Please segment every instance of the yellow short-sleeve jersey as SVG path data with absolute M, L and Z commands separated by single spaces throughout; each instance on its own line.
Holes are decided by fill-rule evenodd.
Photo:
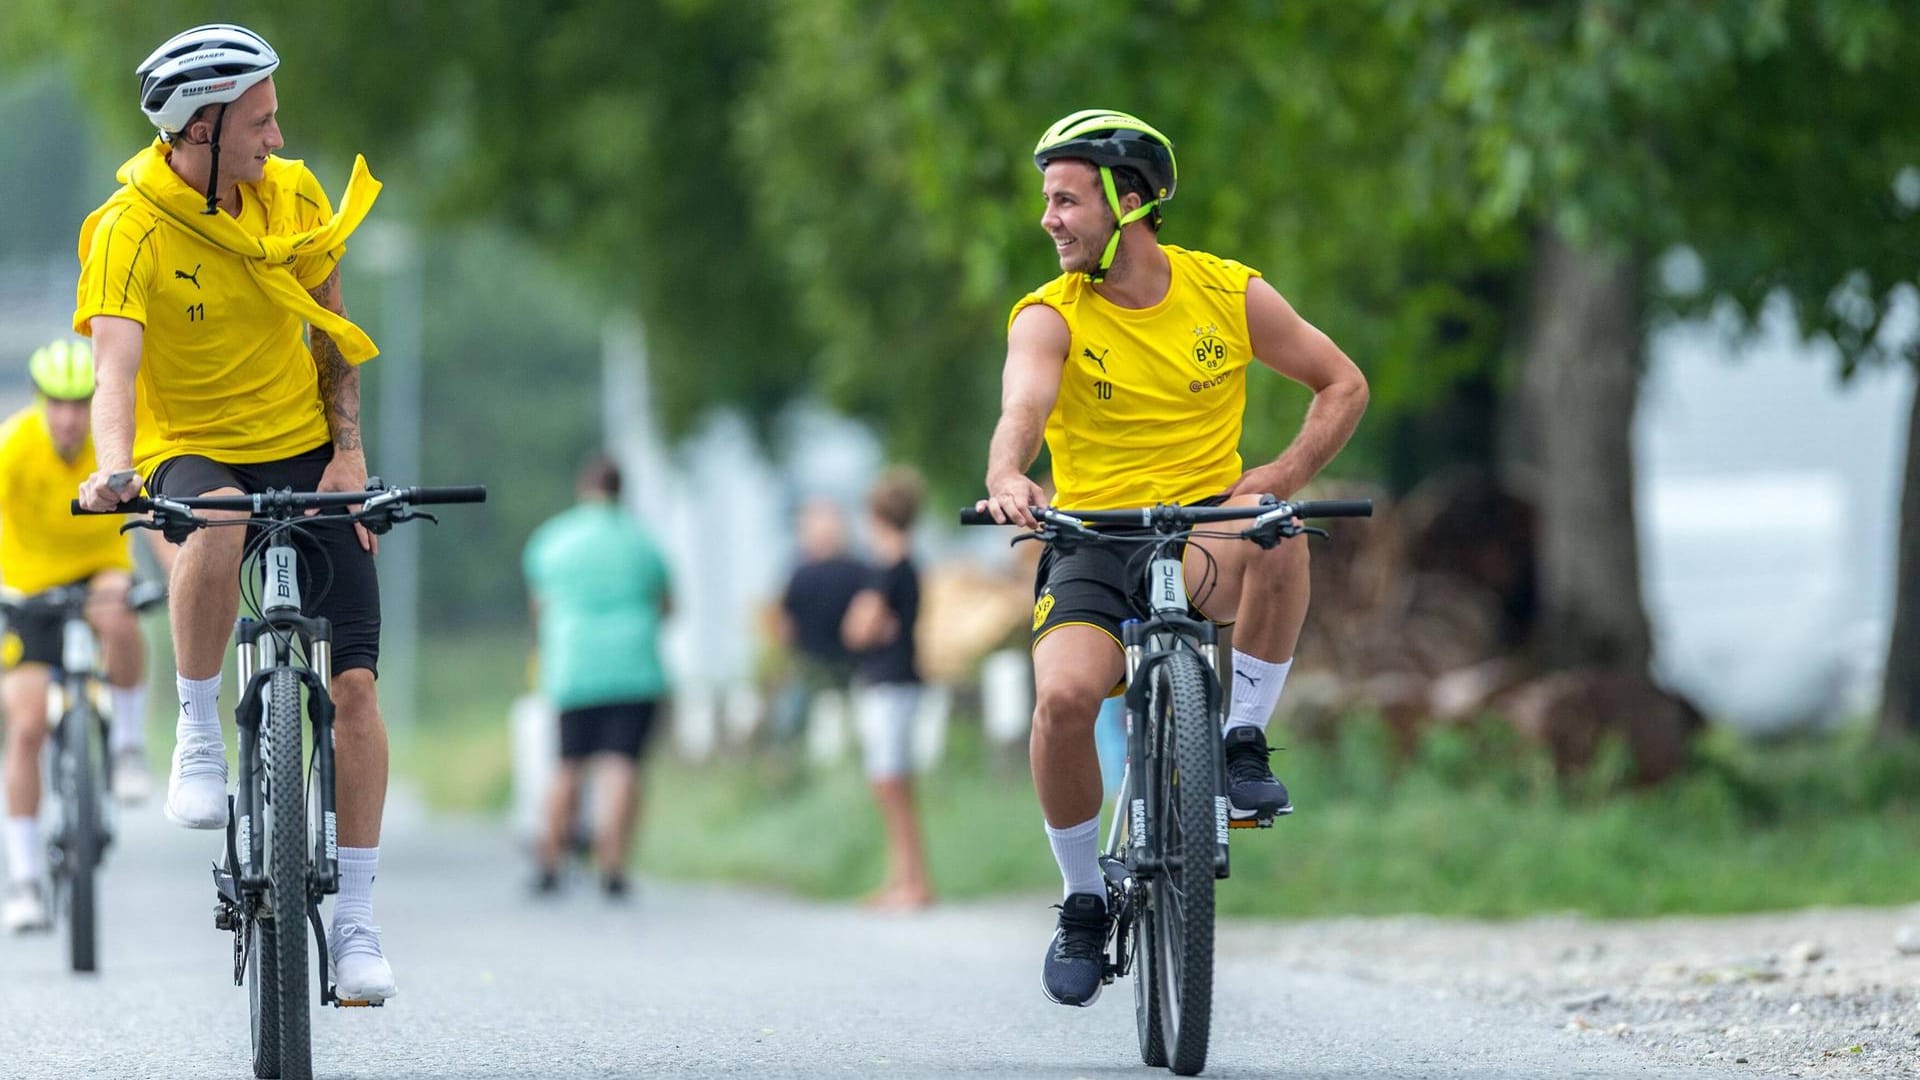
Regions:
M 1081 273 L 1067 273 L 1018 301 L 1009 319 L 1035 303 L 1053 308 L 1066 322 L 1071 335 L 1060 390 L 1044 433 L 1052 461 L 1057 506 L 1078 509 L 1118 509 L 1165 502 L 1186 503 L 1225 492 L 1241 475 L 1240 441 L 1246 401 L 1245 369 L 1253 358 L 1246 318 L 1246 283 L 1259 272 L 1234 261 L 1162 244 L 1172 270 L 1167 296 L 1144 310 L 1118 307 L 1099 295 Z
M 54 444 L 43 404 L 36 403 L 0 423 L 0 584 L 27 594 L 76 581 L 108 569 L 132 570 L 129 540 L 118 531 L 124 519 L 118 516 L 73 516 L 69 506 L 83 480 L 96 469 L 94 451 L 90 437 L 71 461 L 62 457 Z
M 144 325 L 144 345 L 136 387 L 134 465 L 144 473 L 164 459 L 183 454 L 200 454 L 237 465 L 286 458 L 324 444 L 331 436 L 301 318 L 272 301 L 241 258 L 178 226 L 150 203 L 116 197 L 95 214 L 77 289 L 74 329 L 88 335 L 95 315 L 121 316 Z M 299 229 L 315 228 L 332 218 L 332 207 L 317 179 L 301 162 L 273 159 L 262 182 L 239 184 L 242 207 L 237 220 L 251 234 L 265 233 L 274 200 L 291 200 Z M 300 285 L 311 290 L 327 280 L 345 249 L 341 247 L 298 259 L 292 268 Z

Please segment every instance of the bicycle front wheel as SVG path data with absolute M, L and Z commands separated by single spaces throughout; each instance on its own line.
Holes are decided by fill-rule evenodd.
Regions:
M 68 929 L 70 964 L 75 973 L 97 971 L 96 873 L 102 849 L 103 818 L 98 779 L 93 767 L 92 743 L 99 721 L 91 706 L 83 701 L 68 711 L 61 721 L 63 823 L 60 861 Z
M 1216 743 L 1219 737 L 1208 708 L 1208 675 L 1198 657 L 1189 652 L 1176 652 L 1153 668 L 1149 688 L 1149 729 L 1155 763 L 1149 775 L 1156 798 L 1150 798 L 1162 867 L 1147 885 L 1150 929 L 1141 942 L 1141 952 L 1152 957 L 1139 977 L 1152 980 L 1150 1005 L 1156 1006 L 1166 1064 L 1177 1075 L 1196 1075 L 1204 1068 L 1209 1042 L 1213 975 L 1215 856 L 1218 841 Z
M 275 986 L 274 1002 L 277 1006 L 281 1080 L 307 1080 L 311 1077 L 310 1010 L 306 927 L 309 886 L 308 836 L 303 768 L 300 682 L 292 670 L 279 669 L 269 675 L 267 712 L 263 724 L 268 796 L 265 802 L 270 919 L 263 926 L 258 945 L 274 954 L 270 975 Z
M 253 919 L 248 930 L 246 979 L 249 991 L 250 1029 L 253 1051 L 253 1075 L 260 1080 L 276 1080 L 280 1075 L 280 992 L 277 961 L 278 936 L 275 919 Z

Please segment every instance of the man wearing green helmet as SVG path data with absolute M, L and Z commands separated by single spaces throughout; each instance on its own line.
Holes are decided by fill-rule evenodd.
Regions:
M 89 582 L 95 600 L 88 615 L 100 636 L 111 695 L 114 794 L 126 802 L 144 798 L 149 783 L 144 744 L 144 643 L 138 622 L 122 599 L 131 583 L 131 552 L 115 518 L 71 516 L 66 505 L 71 492 L 95 467 L 89 408 L 94 389 L 93 355 L 86 341 L 65 339 L 38 349 L 29 360 L 29 375 L 38 393 L 35 402 L 0 424 L 0 581 L 8 590 L 28 595 L 77 582 Z M 14 621 L 0 641 L 0 700 L 6 712 L 6 832 L 9 872 L 0 918 L 9 932 L 47 928 L 49 922 L 40 883 L 46 869 L 43 843 L 38 830 L 42 751 L 48 734 L 47 702 L 52 669 L 62 658 L 61 623 L 55 617 L 22 617 Z
M 1036 525 L 1030 509 L 1050 502 L 1027 473 L 1045 437 L 1057 490 L 1052 504 L 1082 510 L 1132 508 L 1161 503 L 1251 505 L 1267 494 L 1290 498 L 1316 476 L 1347 442 L 1364 411 L 1369 393 L 1363 374 L 1327 336 L 1305 321 L 1256 271 L 1238 262 L 1157 242 L 1163 207 L 1176 195 L 1178 176 L 1171 140 L 1136 116 L 1098 109 L 1075 112 L 1050 127 L 1034 149 L 1046 203 L 1040 223 L 1053 242 L 1063 275 L 1018 301 L 1009 320 L 1001 415 L 989 449 L 984 510 L 1001 522 Z M 1102 948 L 1111 925 L 1097 853 L 1102 786 L 1092 728 L 1102 700 L 1124 681 L 1120 624 L 1146 607 L 1140 575 L 1111 546 L 1087 545 L 1043 555 L 1036 582 L 1032 645 L 1037 697 L 1030 746 L 1035 785 L 1066 894 L 1042 970 L 1047 997 L 1068 1005 L 1091 1005 L 1103 982 Z M 1245 543 L 1195 538 L 1185 560 L 1188 590 L 1201 614 L 1234 630 L 1232 703 L 1224 736 L 1233 816 L 1290 813 L 1291 801 L 1269 766 L 1264 730 L 1288 672 L 1308 605 L 1308 561 L 1305 543 L 1285 543 L 1267 552 Z M 1256 360 L 1313 392 L 1302 430 L 1276 459 L 1245 469 L 1238 451 L 1246 400 L 1245 371 Z

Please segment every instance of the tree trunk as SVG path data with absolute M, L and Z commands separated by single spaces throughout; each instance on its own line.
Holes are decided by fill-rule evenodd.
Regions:
M 1880 725 L 1882 733 L 1890 735 L 1911 735 L 1920 732 L 1920 391 L 1916 392 L 1911 411 L 1904 477 L 1897 556 L 1897 575 L 1892 634 L 1885 668 Z
M 1553 669 L 1594 664 L 1645 673 L 1650 657 L 1650 635 L 1641 597 L 1633 493 L 1631 428 L 1640 381 L 1643 338 L 1637 266 L 1629 256 L 1601 249 L 1581 250 L 1552 228 L 1543 228 L 1536 241 L 1529 348 L 1524 383 L 1532 457 L 1538 468 L 1540 622 L 1536 648 L 1539 658 Z

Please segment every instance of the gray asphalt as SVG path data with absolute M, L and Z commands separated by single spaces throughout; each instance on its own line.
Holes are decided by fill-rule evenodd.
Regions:
M 889 917 L 735 890 L 643 882 L 636 900 L 616 909 L 585 888 L 544 905 L 524 897 L 525 862 L 506 834 L 479 822 L 442 823 L 405 810 L 391 815 L 374 901 L 402 992 L 386 1009 L 316 1011 L 314 1052 L 318 1077 L 965 1076 L 1056 1078 L 1171 1075 L 1137 1063 L 1130 986 L 1116 983 L 1090 1010 L 1051 1006 L 1038 991 L 1038 961 L 1052 922 L 1046 899 L 948 907 L 923 915 Z M 210 866 L 218 835 L 170 828 L 151 810 L 122 818 L 103 883 L 102 972 L 87 978 L 66 972 L 60 937 L 0 938 L 0 1076 L 249 1077 L 246 992 L 230 984 L 230 936 L 213 929 Z M 1582 1037 L 1486 1007 L 1330 974 L 1275 971 L 1255 958 L 1223 956 L 1208 1076 L 1348 1079 L 1751 1078 L 1757 1072 L 1683 1068 L 1651 1059 L 1616 1041 Z M 1258 924 L 1237 924 L 1229 941 L 1257 940 Z

